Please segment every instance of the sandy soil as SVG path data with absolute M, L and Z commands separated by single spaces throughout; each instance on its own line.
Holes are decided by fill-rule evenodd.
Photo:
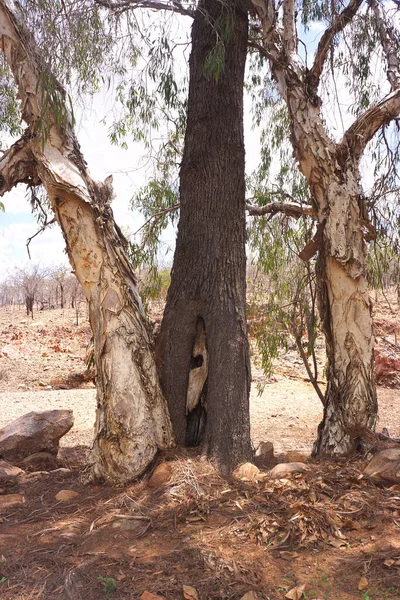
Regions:
M 90 330 L 85 311 L 81 311 L 79 326 L 75 325 L 75 312 L 71 310 L 44 311 L 36 314 L 34 320 L 27 319 L 23 311 L 12 311 L 1 309 L 0 317 L 0 428 L 30 410 L 46 410 L 52 408 L 72 409 L 75 417 L 74 427 L 62 441 L 62 445 L 91 445 L 95 415 L 95 390 L 92 382 L 87 380 L 86 362 L 87 350 L 90 339 Z M 322 412 L 321 404 L 311 384 L 304 380 L 302 364 L 294 350 L 290 351 L 277 361 L 275 375 L 269 379 L 264 377 L 255 360 L 253 366 L 253 382 L 251 394 L 251 427 L 253 444 L 257 446 L 260 441 L 272 441 L 277 454 L 293 450 L 310 453 Z M 378 391 L 379 401 L 379 431 L 385 426 L 393 437 L 400 437 L 400 390 L 380 387 Z M 320 351 L 319 360 L 322 368 L 324 358 Z M 82 389 L 53 389 L 76 387 Z

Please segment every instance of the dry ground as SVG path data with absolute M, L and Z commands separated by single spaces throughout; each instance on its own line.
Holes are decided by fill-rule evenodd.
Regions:
M 139 599 L 145 589 L 171 600 L 183 600 L 183 585 L 195 586 L 201 599 L 239 599 L 247 592 L 256 591 L 259 599 L 278 600 L 298 586 L 305 585 L 303 599 L 360 600 L 394 600 L 400 598 L 400 489 L 383 490 L 360 477 L 366 460 L 324 464 L 309 463 L 310 471 L 291 480 L 272 481 L 263 474 L 257 482 L 223 481 L 209 463 L 190 453 L 172 453 L 156 460 L 169 462 L 171 477 L 165 484 L 151 487 L 148 478 L 119 490 L 81 483 L 79 465 L 84 450 L 68 455 L 67 449 L 60 465 L 71 469 L 41 474 L 27 474 L 20 483 L 3 485 L 0 495 L 21 494 L 25 502 L 0 511 L 0 598 L 7 600 L 62 600 Z M 76 327 L 73 311 L 48 311 L 36 314 L 32 323 L 22 312 L 0 310 L 0 426 L 31 410 L 73 408 L 76 425 L 62 441 L 63 447 L 90 445 L 95 409 L 94 388 L 85 373 L 85 361 L 90 333 L 84 313 Z M 281 358 L 275 376 L 267 381 L 254 363 L 251 408 L 253 442 L 272 440 L 277 454 L 293 450 L 309 453 L 321 415 L 320 404 L 293 352 Z M 386 426 L 393 436 L 400 437 L 400 389 L 379 388 L 380 427 Z M 392 344 L 397 343 L 392 327 L 398 317 L 381 310 L 378 333 Z M 55 495 L 62 489 L 74 490 L 79 494 L 68 502 L 57 501 Z M 357 589 L 363 576 L 367 582 L 363 590 Z M 257 383 L 265 386 L 258 396 Z

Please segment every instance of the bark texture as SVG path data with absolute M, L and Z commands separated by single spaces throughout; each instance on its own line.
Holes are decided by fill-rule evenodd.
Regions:
M 146 468 L 159 448 L 164 448 L 172 443 L 172 432 L 166 403 L 158 383 L 151 338 L 136 287 L 135 278 L 128 260 L 123 237 L 114 221 L 111 206 L 112 192 L 111 177 L 102 184 L 91 179 L 74 134 L 71 120 L 67 117 L 61 127 L 56 125 L 52 107 L 44 108 L 41 103 L 47 92 L 41 89 L 44 67 L 32 36 L 25 30 L 18 6 L 13 0 L 0 0 L 0 32 L 3 50 L 16 82 L 22 103 L 22 115 L 28 127 L 23 137 L 4 154 L 0 162 L 0 196 L 20 182 L 44 185 L 65 238 L 69 259 L 89 303 L 90 321 L 93 332 L 95 357 L 97 370 L 97 408 L 95 436 L 92 458 L 92 476 L 111 483 L 122 483 L 140 475 Z M 60 99 L 65 98 L 65 92 L 59 84 L 54 82 Z M 38 126 L 40 119 L 46 128 L 46 136 Z
M 319 305 L 325 335 L 328 361 L 327 373 L 328 383 L 325 400 L 324 418 L 320 425 L 314 450 L 315 454 L 346 454 L 354 450 L 357 444 L 357 431 L 376 425 L 377 405 L 373 353 L 374 340 L 370 301 L 368 295 L 366 276 L 367 265 L 364 233 L 370 228 L 359 181 L 359 161 L 367 144 L 382 125 L 400 113 L 400 99 L 399 78 L 393 76 L 393 65 L 398 65 L 398 58 L 390 55 L 390 45 L 381 33 L 381 45 L 389 65 L 388 78 L 393 90 L 378 103 L 362 113 L 345 133 L 341 142 L 337 143 L 327 133 L 321 114 L 321 100 L 318 95 L 320 79 L 334 37 L 350 24 L 362 4 L 362 0 L 351 0 L 342 12 L 333 17 L 332 22 L 321 37 L 312 68 L 307 69 L 298 57 L 295 0 L 283 0 L 280 14 L 275 0 L 251 0 L 260 19 L 263 31 L 263 48 L 280 91 L 288 109 L 293 147 L 301 171 L 309 182 L 314 212 L 317 216 L 321 238 L 318 261 Z M 371 0 L 378 21 L 382 17 L 378 3 Z
M 184 152 L 180 176 L 180 219 L 170 287 L 157 348 L 157 358 L 162 387 L 167 399 L 176 439 L 179 444 L 200 445 L 205 453 L 216 461 L 222 470 L 229 471 L 237 464 L 249 459 L 252 454 L 249 431 L 249 404 L 250 372 L 245 310 L 245 271 L 246 267 L 245 244 L 245 200 L 243 114 L 243 82 L 247 42 L 247 16 L 234 1 L 224 3 L 217 0 L 202 0 L 193 23 L 187 125 Z M 227 29 L 228 34 L 223 41 L 222 67 L 219 74 L 207 71 L 207 60 L 215 51 L 218 38 Z

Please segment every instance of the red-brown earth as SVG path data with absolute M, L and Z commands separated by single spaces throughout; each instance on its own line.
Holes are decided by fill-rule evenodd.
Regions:
M 309 456 L 322 411 L 320 403 L 293 349 L 278 359 L 274 376 L 268 380 L 261 372 L 257 355 L 253 356 L 253 387 L 251 399 L 252 436 L 255 447 L 261 441 L 273 441 L 277 460 L 283 461 L 288 451 L 305 454 L 310 470 L 287 479 L 272 480 L 262 470 L 255 481 L 222 480 L 207 461 L 190 452 L 174 452 L 159 457 L 144 479 L 119 489 L 81 483 L 82 465 L 93 435 L 95 391 L 86 367 L 91 332 L 83 310 L 77 326 L 73 310 L 36 312 L 32 321 L 20 310 L 0 309 L 0 427 L 31 410 L 72 407 L 75 417 L 75 427 L 61 440 L 60 470 L 43 473 L 29 473 L 14 482 L 0 483 L 0 597 L 6 600 L 49 599 L 139 599 L 147 591 L 170 600 L 194 597 L 186 586 L 194 586 L 200 599 L 239 599 L 252 590 L 260 600 L 288 598 L 347 600 L 393 600 L 400 597 L 400 487 L 380 488 L 361 476 L 368 456 L 327 463 L 314 463 Z M 393 437 L 400 437 L 400 402 L 398 362 L 400 358 L 400 314 L 381 302 L 375 312 L 379 359 L 384 365 L 381 382 L 393 387 L 379 386 L 379 431 L 385 426 Z M 167 476 L 149 483 L 151 473 L 162 462 Z M 64 502 L 55 498 L 60 490 L 73 490 L 78 494 Z M 6 506 L 6 498 L 13 493 L 20 502 Z M 322 344 L 318 354 L 322 374 L 324 359 Z M 155 304 L 152 315 L 160 319 L 161 308 Z

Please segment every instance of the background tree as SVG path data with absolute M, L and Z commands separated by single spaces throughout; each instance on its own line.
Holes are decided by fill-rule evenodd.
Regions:
M 76 139 L 64 89 L 44 62 L 34 38 L 26 28 L 23 14 L 13 0 L 1 0 L 0 13 L 2 49 L 18 89 L 22 116 L 28 127 L 22 136 L 2 157 L 0 163 L 0 196 L 21 182 L 45 187 L 53 210 L 64 236 L 70 261 L 88 300 L 90 321 L 93 332 L 96 367 L 97 402 L 96 429 L 93 451 L 93 476 L 112 482 L 127 481 L 143 472 L 159 449 L 172 443 L 172 435 L 166 404 L 159 387 L 152 349 L 152 342 L 136 287 L 136 281 L 126 254 L 126 245 L 114 221 L 111 208 L 112 190 L 111 179 L 99 184 L 91 179 Z
M 24 299 L 27 315 L 31 315 L 33 320 L 33 312 L 35 300 L 37 300 L 39 295 L 42 291 L 42 287 L 46 276 L 46 270 L 38 264 L 34 264 L 24 268 L 16 269 L 11 278 L 13 284 L 21 293 Z

